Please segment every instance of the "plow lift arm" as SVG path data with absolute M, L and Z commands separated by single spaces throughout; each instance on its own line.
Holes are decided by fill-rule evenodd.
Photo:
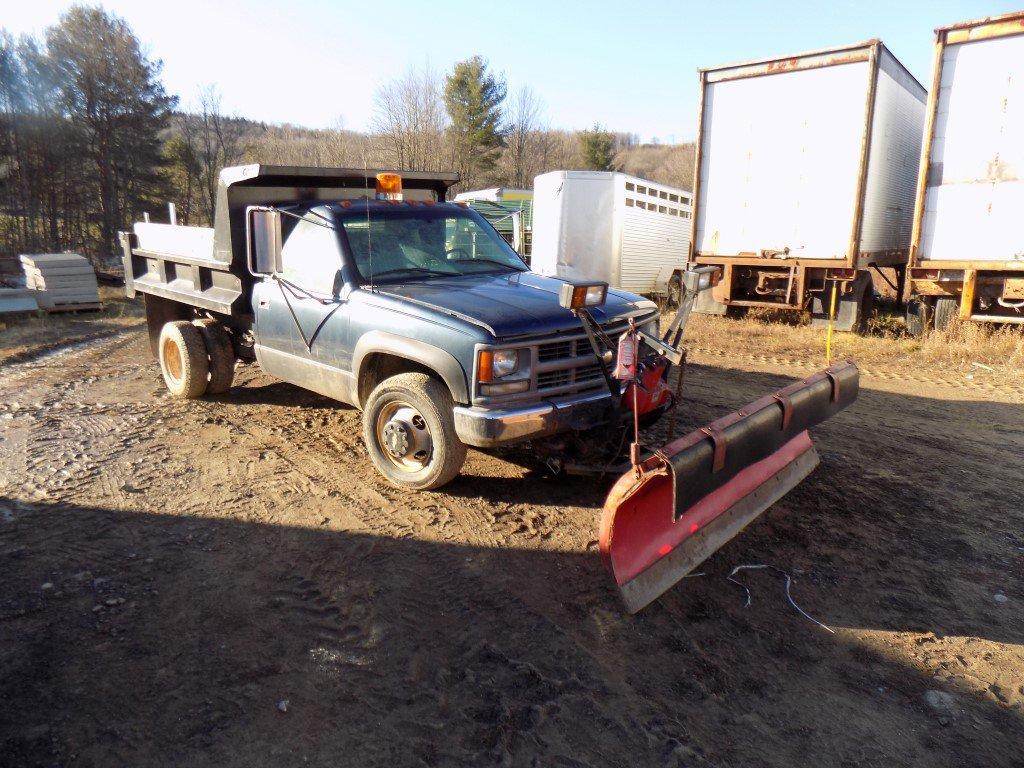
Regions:
M 808 431 L 853 403 L 859 392 L 859 371 L 852 362 L 841 362 L 757 400 L 640 458 L 634 447 L 632 465 L 616 482 L 606 498 L 600 521 L 599 542 L 602 560 L 611 572 L 628 611 L 633 614 L 649 604 L 693 570 L 809 475 L 820 462 Z M 634 424 L 638 416 L 634 392 L 649 384 L 652 370 L 667 381 L 670 365 L 680 365 L 686 358 L 680 341 L 697 294 L 713 285 L 718 267 L 704 267 L 686 271 L 678 313 L 660 339 L 638 330 L 633 332 L 650 351 L 622 396 L 621 408 L 633 410 Z M 584 307 L 574 308 L 586 329 L 596 355 L 601 359 L 593 321 Z M 601 361 L 611 388 L 611 377 Z

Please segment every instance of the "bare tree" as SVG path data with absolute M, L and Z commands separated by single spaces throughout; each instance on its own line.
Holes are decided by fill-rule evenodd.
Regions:
M 222 110 L 220 93 L 212 83 L 201 88 L 199 94 L 198 130 L 195 137 L 198 143 L 198 154 L 201 166 L 204 210 L 206 220 L 212 222 L 215 205 L 218 179 L 221 169 L 237 162 L 244 152 L 242 137 L 238 119 L 226 116 Z
M 400 169 L 440 171 L 445 155 L 445 132 L 447 121 L 439 78 L 427 67 L 409 69 L 403 76 L 380 87 L 375 96 L 376 113 L 373 122 L 373 128 L 381 137 L 388 163 Z
M 506 109 L 506 115 L 508 122 L 508 133 L 506 137 L 506 147 L 503 158 L 506 174 L 509 184 L 515 187 L 523 188 L 530 185 L 537 166 L 537 156 L 543 153 L 543 147 L 538 146 L 544 139 L 540 123 L 543 106 L 541 101 L 528 86 L 523 86 L 512 98 Z

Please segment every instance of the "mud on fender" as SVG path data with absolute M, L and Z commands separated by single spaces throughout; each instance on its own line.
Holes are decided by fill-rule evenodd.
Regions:
M 851 361 L 837 364 L 764 397 L 669 444 L 641 464 L 638 472 L 630 470 L 615 483 L 603 507 L 599 539 L 602 558 L 612 573 L 630 613 L 639 610 L 680 580 L 807 476 L 819 461 L 807 430 L 855 402 L 859 389 L 859 371 Z

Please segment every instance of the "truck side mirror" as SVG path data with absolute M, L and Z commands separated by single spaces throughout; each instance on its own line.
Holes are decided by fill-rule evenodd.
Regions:
M 262 207 L 252 206 L 247 209 L 247 230 L 248 262 L 251 273 L 255 275 L 269 275 L 281 272 L 282 233 L 281 228 L 281 215 L 279 211 Z

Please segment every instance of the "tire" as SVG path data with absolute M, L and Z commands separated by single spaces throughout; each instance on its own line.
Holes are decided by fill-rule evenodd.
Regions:
M 865 288 L 860 299 L 860 304 L 858 310 L 858 316 L 854 328 L 854 332 L 859 335 L 868 335 L 870 321 L 873 316 L 875 307 L 875 294 L 872 284 L 869 282 Z
M 954 319 L 958 316 L 959 308 L 958 300 L 954 297 L 941 297 L 936 300 L 934 310 L 934 326 L 937 331 L 945 331 Z
M 456 434 L 453 417 L 453 400 L 447 387 L 437 379 L 424 373 L 412 372 L 397 375 L 384 380 L 370 394 L 363 412 L 363 438 L 371 460 L 378 471 L 395 485 L 412 490 L 433 490 L 450 482 L 458 475 L 465 460 L 467 449 Z
M 165 384 L 172 395 L 179 398 L 194 399 L 203 395 L 208 386 L 209 370 L 207 351 L 200 330 L 190 322 L 182 320 L 166 323 L 162 328 L 159 340 L 159 361 Z
M 682 297 L 682 282 L 680 274 L 673 274 L 668 283 L 667 294 L 667 305 L 669 309 L 674 309 L 679 307 Z
M 908 333 L 915 338 L 920 338 L 928 329 L 930 320 L 929 313 L 929 305 L 925 300 L 917 299 L 907 303 L 905 316 Z
M 230 336 L 224 328 L 218 321 L 211 319 L 202 319 L 194 323 L 201 333 L 208 357 L 209 378 L 205 394 L 220 394 L 230 390 L 233 381 L 235 362 L 235 355 L 233 346 Z

